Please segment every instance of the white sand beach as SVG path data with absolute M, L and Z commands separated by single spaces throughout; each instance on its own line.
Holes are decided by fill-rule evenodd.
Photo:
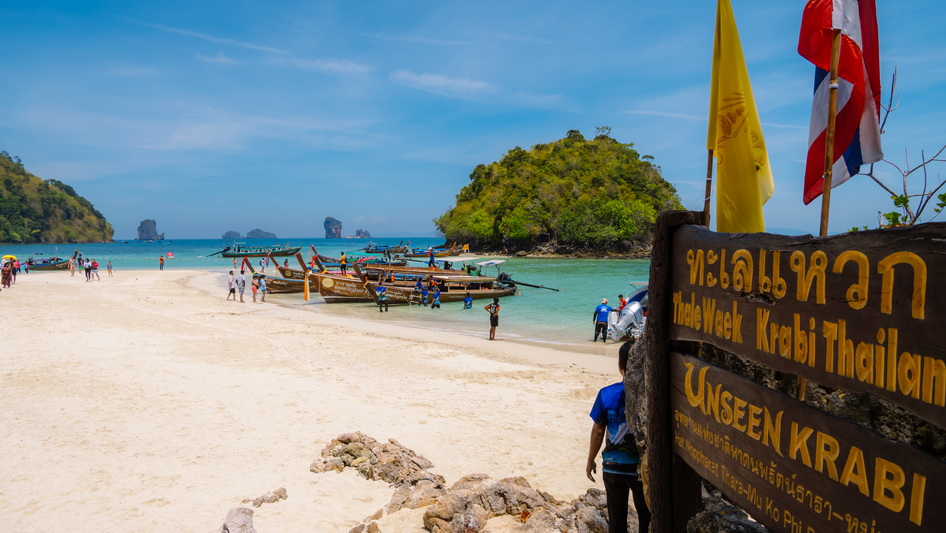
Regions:
M 617 380 L 615 343 L 608 356 L 574 353 L 507 341 L 488 341 L 485 315 L 482 337 L 470 337 L 327 315 L 309 308 L 289 308 L 273 303 L 230 303 L 220 273 L 188 270 L 119 271 L 92 283 L 64 272 L 21 275 L 15 286 L 0 293 L 5 325 L 0 376 L 0 529 L 11 532 L 83 531 L 92 532 L 216 532 L 231 508 L 283 486 L 289 498 L 255 509 L 254 524 L 261 533 L 347 531 L 386 504 L 395 490 L 384 482 L 364 480 L 351 470 L 314 474 L 308 467 L 337 434 L 360 431 L 381 441 L 393 438 L 435 463 L 431 470 L 446 477 L 448 486 L 466 474 L 481 473 L 497 478 L 522 475 L 536 488 L 564 500 L 574 499 L 592 485 L 583 475 L 591 421 L 587 415 L 598 389 Z M 396 512 L 380 521 L 382 531 L 423 531 L 422 510 Z M 514 520 L 493 519 L 490 531 L 517 531 Z

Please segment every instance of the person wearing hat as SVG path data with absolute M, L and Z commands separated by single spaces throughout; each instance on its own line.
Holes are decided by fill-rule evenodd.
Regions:
M 593 342 L 597 342 L 599 332 L 602 338 L 602 343 L 607 341 L 608 322 L 610 314 L 613 310 L 610 306 L 607 305 L 608 301 L 606 298 L 603 298 L 601 304 L 596 307 L 593 314 L 593 322 L 595 325 L 595 330 Z
M 435 254 L 432 247 L 428 247 L 428 254 L 429 258 L 428 265 L 429 268 L 434 268 L 435 266 Z

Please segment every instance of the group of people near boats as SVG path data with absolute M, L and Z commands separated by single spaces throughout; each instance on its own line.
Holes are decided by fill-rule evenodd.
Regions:
M 236 302 L 239 295 L 239 303 L 245 303 L 244 294 L 246 285 L 245 270 L 240 270 L 238 275 L 234 275 L 234 271 L 230 269 L 227 283 L 228 287 L 228 294 L 226 299 Z M 254 273 L 252 277 L 251 286 L 253 297 L 253 302 L 257 302 L 257 295 L 259 294 L 260 298 L 259 302 L 265 302 L 267 290 L 266 280 L 264 275 L 259 273 Z

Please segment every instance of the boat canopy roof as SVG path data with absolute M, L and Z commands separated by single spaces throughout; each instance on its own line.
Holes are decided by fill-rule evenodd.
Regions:
M 479 266 L 495 266 L 506 262 L 506 260 L 502 259 L 492 259 L 485 261 L 476 264 Z
M 495 280 L 495 277 L 485 276 L 472 276 L 456 275 L 444 274 L 442 275 L 433 275 L 431 278 L 438 281 L 455 282 L 490 282 Z
M 479 256 L 453 256 L 439 257 L 435 258 L 435 262 L 445 262 L 443 261 L 452 262 L 465 262 L 478 260 L 483 258 Z

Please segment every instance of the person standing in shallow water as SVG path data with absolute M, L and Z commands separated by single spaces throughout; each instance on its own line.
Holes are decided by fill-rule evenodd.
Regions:
M 599 391 L 590 414 L 593 421 L 586 467 L 586 476 L 594 483 L 597 466 L 595 460 L 603 441 L 605 446 L 602 456 L 602 472 L 607 501 L 609 533 L 627 533 L 628 496 L 632 493 L 639 524 L 639 532 L 648 533 L 651 516 L 644 496 L 642 483 L 639 476 L 640 454 L 625 415 L 625 398 L 624 377 L 631 348 L 635 344 L 633 340 L 623 344 L 619 350 L 618 369 L 622 379 L 618 382 L 603 388 Z
M 485 307 L 484 308 L 490 315 L 490 321 L 489 340 L 495 340 L 495 333 L 499 323 L 499 315 L 500 307 L 498 297 L 494 297 L 493 302 Z
M 599 332 L 602 338 L 602 342 L 606 342 L 607 338 L 608 322 L 610 314 L 613 309 L 607 305 L 608 301 L 606 298 L 602 299 L 602 303 L 596 307 L 593 313 L 593 321 L 595 325 L 595 330 L 593 342 L 597 342 Z

